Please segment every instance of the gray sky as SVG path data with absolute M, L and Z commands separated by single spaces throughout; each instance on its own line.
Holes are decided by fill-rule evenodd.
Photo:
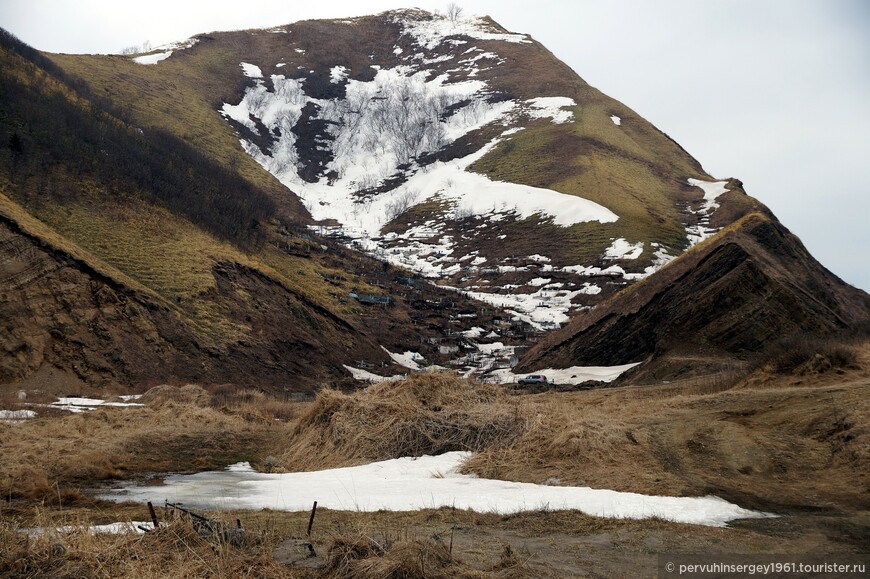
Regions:
M 824 265 L 852 285 L 870 290 L 870 30 L 870 2 L 863 0 L 630 0 L 573 1 L 460 0 L 466 14 L 488 14 L 511 31 L 531 33 L 589 83 L 626 104 L 675 139 L 716 178 L 736 177 L 742 180 L 748 193 L 766 203 Z M 34 47 L 48 52 L 111 53 L 148 41 L 154 46 L 205 32 L 280 25 L 303 19 L 363 15 L 403 6 L 444 10 L 448 1 L 321 0 L 317 2 L 249 0 L 193 2 L 154 0 L 133 3 L 121 0 L 1 0 L 0 25 Z

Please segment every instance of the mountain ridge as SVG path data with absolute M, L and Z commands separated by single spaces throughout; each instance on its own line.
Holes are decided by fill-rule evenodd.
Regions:
M 272 388 L 293 374 L 350 384 L 363 368 L 381 366 L 386 374 L 408 370 L 395 362 L 402 352 L 482 376 L 587 309 L 594 312 L 625 288 L 656 277 L 666 265 L 746 216 L 768 210 L 745 192 L 739 179 L 716 181 L 680 145 L 626 106 L 598 92 L 530 36 L 509 32 L 489 18 L 454 21 L 420 11 L 398 11 L 351 19 L 301 22 L 267 29 L 196 35 L 188 42 L 140 56 L 51 55 L 25 50 L 6 38 L 7 99 L 17 122 L 3 121 L 5 188 L 19 207 L 130 280 L 167 303 L 205 343 L 219 344 L 217 358 L 237 356 L 275 367 L 288 346 L 274 322 L 315 328 L 290 340 L 329 360 L 274 371 Z M 79 158 L 51 145 L 52 135 L 22 131 L 21 126 L 47 126 L 48 112 L 84 129 L 85 139 L 60 131 Z M 122 174 L 101 158 L 131 154 L 141 168 Z M 43 111 L 8 96 L 24 89 L 46 107 Z M 381 309 L 363 305 L 359 296 L 393 305 Z M 47 94 L 65 94 L 72 104 L 59 107 Z M 315 336 L 320 323 L 331 328 L 324 342 Z M 98 380 L 131 380 L 108 370 Z M 202 374 L 180 372 L 175 379 L 195 379 Z M 282 314 L 277 303 L 298 304 Z M 323 354 L 330 340 L 342 345 Z M 273 311 L 271 321 L 255 310 Z

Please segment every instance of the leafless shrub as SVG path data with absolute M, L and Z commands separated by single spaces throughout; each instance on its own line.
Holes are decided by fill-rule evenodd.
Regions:
M 455 2 L 449 2 L 446 8 L 446 16 L 451 23 L 455 26 L 462 18 L 463 12 L 464 14 L 464 9 Z
M 388 221 L 392 221 L 409 210 L 413 206 L 415 205 L 419 196 L 419 192 L 411 189 L 407 189 L 398 196 L 387 204 L 385 209 Z

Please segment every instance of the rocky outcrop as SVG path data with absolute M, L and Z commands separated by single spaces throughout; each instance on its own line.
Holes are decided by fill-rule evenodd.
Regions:
M 746 359 L 788 336 L 799 335 L 824 335 L 865 324 L 870 318 L 870 296 L 842 282 L 817 262 L 796 237 L 772 217 L 752 213 L 645 280 L 621 292 L 597 308 L 577 318 L 563 330 L 552 335 L 529 351 L 520 366 L 527 371 L 543 367 L 568 367 L 578 365 L 616 365 L 648 359 L 644 372 L 660 380 L 706 369 L 697 361 Z M 685 364 L 674 363 L 678 357 L 686 360 Z

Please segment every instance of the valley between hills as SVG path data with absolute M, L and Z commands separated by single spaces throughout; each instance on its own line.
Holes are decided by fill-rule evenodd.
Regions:
M 271 29 L 208 33 L 137 55 L 72 55 L 43 53 L 0 30 L 0 418 L 0 576 L 105 577 L 635 577 L 660 575 L 661 555 L 698 554 L 865 557 L 870 527 L 870 296 L 833 276 L 737 178 L 714 178 L 676 142 L 626 106 L 590 86 L 530 36 L 507 31 L 493 20 L 398 10 L 354 19 L 304 21 Z

